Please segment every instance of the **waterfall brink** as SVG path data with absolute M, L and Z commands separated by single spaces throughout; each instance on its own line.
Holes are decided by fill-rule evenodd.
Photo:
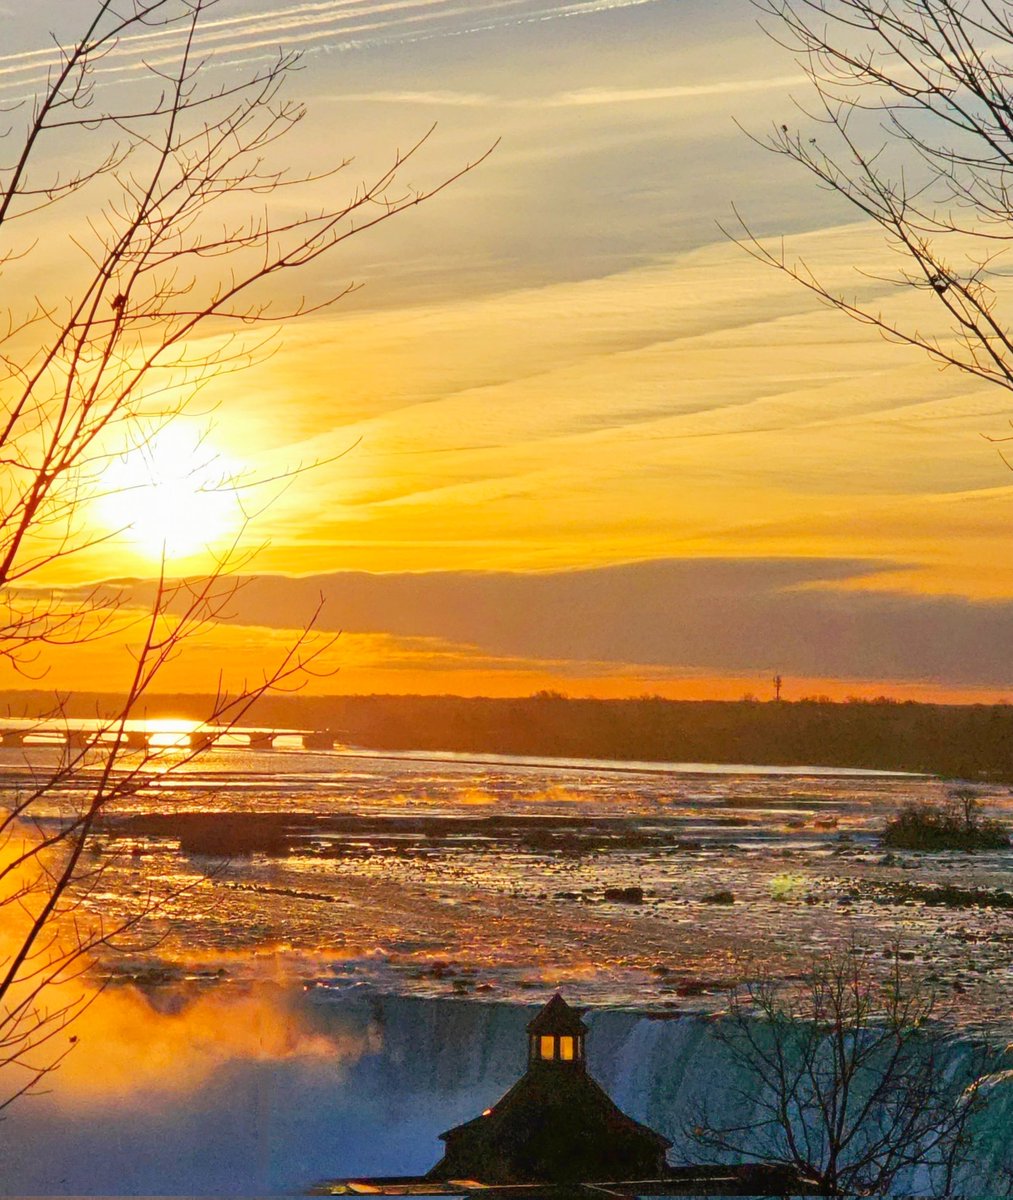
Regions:
M 326 1177 L 425 1173 L 441 1156 L 439 1133 L 482 1112 L 505 1092 L 526 1069 L 526 1025 L 545 999 L 540 993 L 532 1006 L 372 995 L 360 991 L 342 998 L 304 1001 L 312 1031 L 344 1047 L 343 1057 L 232 1058 L 188 1090 L 76 1104 L 61 1096 L 56 1075 L 53 1094 L 11 1109 L 4 1127 L 3 1194 L 171 1194 L 218 1195 L 295 1193 Z M 629 1011 L 593 1010 L 586 1014 L 589 1070 L 626 1113 L 673 1140 L 672 1162 L 709 1158 L 687 1141 L 686 1130 L 704 1100 L 721 1120 L 737 1088 L 754 1095 L 756 1082 L 739 1073 L 716 1033 L 716 1021 L 702 1017 L 658 1018 Z M 1005 1188 L 1000 1169 L 1013 1119 L 1013 1084 L 1002 1076 L 989 1088 L 994 1101 L 978 1131 L 974 1171 L 960 1186 L 962 1194 L 993 1195 Z M 965 1071 L 972 1052 L 967 1043 L 954 1040 L 951 1070 Z M 907 1193 L 925 1192 L 926 1180 L 914 1178 L 903 1181 Z M 735 1119 L 748 1118 L 739 1105 Z
M 387 1124 L 383 1133 L 390 1157 L 384 1160 L 386 1171 L 410 1173 L 427 1169 L 440 1154 L 436 1134 L 492 1105 L 524 1070 L 525 1026 L 536 1007 L 393 998 L 375 1001 L 384 1028 L 382 1060 L 397 1063 L 397 1081 L 390 1077 L 380 1091 L 400 1087 L 399 1111 L 405 1123 L 398 1129 Z M 757 1095 L 756 1080 L 736 1062 L 719 1036 L 719 1018 L 645 1015 L 631 1011 L 593 1010 L 587 1013 L 589 1070 L 624 1111 L 673 1140 L 672 1163 L 715 1158 L 698 1147 L 687 1132 L 705 1104 L 714 1119 L 748 1123 L 749 1113 L 742 1110 L 742 1095 Z M 1008 1152 L 1008 1133 L 1013 1115 L 1013 1080 L 999 1076 L 989 1083 L 990 1105 L 976 1129 L 974 1162 L 960 1189 L 963 1195 L 992 1195 L 1005 1186 L 1001 1163 Z M 974 1052 L 970 1043 L 954 1037 L 950 1069 L 956 1079 L 967 1072 Z M 355 1072 L 364 1094 L 376 1093 L 375 1065 L 364 1058 Z M 928 1178 L 914 1171 L 899 1182 L 904 1194 L 925 1194 L 931 1190 Z

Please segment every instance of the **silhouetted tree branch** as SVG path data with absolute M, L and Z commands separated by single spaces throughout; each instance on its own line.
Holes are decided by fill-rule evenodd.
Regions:
M 905 1172 L 916 1169 L 932 1181 L 932 1194 L 950 1194 L 971 1149 L 970 1124 L 986 1103 L 979 1081 L 999 1066 L 1000 1056 L 985 1045 L 970 1046 L 962 1060 L 955 1056 L 956 1038 L 941 1020 L 934 996 L 922 985 L 904 976 L 895 950 L 886 979 L 877 978 L 855 947 L 814 964 L 794 989 L 765 976 L 731 996 L 728 1018 L 714 1023 L 715 1036 L 727 1047 L 738 1080 L 722 1109 L 739 1114 L 733 1122 L 718 1121 L 707 1110 L 697 1115 L 688 1132 L 700 1144 L 734 1158 L 791 1166 L 833 1194 L 859 1195 L 890 1194 Z
M 138 931 L 166 897 L 152 892 L 125 916 L 108 917 L 100 900 L 105 862 L 89 853 L 102 816 L 149 783 L 155 751 L 131 738 L 130 722 L 168 664 L 226 614 L 236 588 L 235 571 L 248 562 L 244 533 L 257 508 L 249 496 L 264 479 L 226 476 L 213 485 L 237 496 L 243 526 L 200 578 L 172 579 L 164 556 L 151 607 L 141 613 L 106 586 L 71 604 L 50 585 L 60 567 L 114 536 L 97 530 L 88 513 L 111 489 L 109 466 L 183 416 L 209 381 L 255 362 L 265 343 L 257 328 L 315 312 L 348 294 L 348 286 L 318 300 L 284 301 L 283 281 L 353 238 L 437 194 L 475 164 L 469 164 L 421 189 L 403 182 L 403 167 L 419 157 L 430 133 L 390 157 L 386 166 L 333 200 L 351 160 L 301 176 L 272 162 L 280 144 L 305 118 L 305 108 L 284 93 L 299 56 L 287 53 L 244 74 L 202 52 L 201 30 L 214 0 L 91 0 L 66 7 L 85 25 L 76 39 L 56 43 L 35 97 L 3 114 L 8 127 L 0 137 L 0 277 L 6 299 L 0 315 L 0 657 L 30 678 L 44 671 L 49 650 L 119 633 L 131 638 L 134 667 L 118 713 L 69 738 L 60 763 L 0 800 L 0 1108 L 39 1085 L 72 1045 L 67 1027 L 96 993 L 82 982 L 98 951 Z M 320 668 L 333 639 L 314 636 L 313 623 L 261 677 L 231 692 L 221 687 L 204 720 L 220 730 L 235 724 L 268 689 L 296 687 Z M 57 276 L 39 257 L 57 232 L 72 252 Z M 202 748 L 197 744 L 157 763 L 162 773 L 183 768 Z M 322 207 L 300 208 L 308 189 L 330 198 Z M 48 717 L 58 719 L 64 707 L 58 697 Z
M 1013 20 L 1007 7 L 984 0 L 756 0 L 769 35 L 794 53 L 810 82 L 809 100 L 797 102 L 798 113 L 754 140 L 794 162 L 878 227 L 897 269 L 860 278 L 858 285 L 885 284 L 885 298 L 870 302 L 828 283 L 805 259 L 791 257 L 785 246 L 756 236 L 742 217 L 734 238 L 758 259 L 786 273 L 833 307 L 881 331 L 888 339 L 923 349 L 933 360 L 1009 390 L 1013 387 L 1013 348 L 1005 257 L 1013 235 Z M 942 316 L 946 334 L 931 331 Z

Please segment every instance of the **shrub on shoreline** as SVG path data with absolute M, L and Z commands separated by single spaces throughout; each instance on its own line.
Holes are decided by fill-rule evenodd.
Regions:
M 972 792 L 960 791 L 952 795 L 949 802 L 937 804 L 911 802 L 905 805 L 897 815 L 887 822 L 881 836 L 884 845 L 892 848 L 922 850 L 962 850 L 969 851 L 1007 848 L 1010 843 L 1009 831 L 1001 822 L 980 816 L 980 802 Z

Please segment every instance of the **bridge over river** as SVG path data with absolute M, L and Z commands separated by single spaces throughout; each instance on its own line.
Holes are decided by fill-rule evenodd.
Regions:
M 77 750 L 112 746 L 117 742 L 130 749 L 149 750 L 172 748 L 203 750 L 211 748 L 269 750 L 281 749 L 332 750 L 338 741 L 338 735 L 333 730 L 218 725 L 172 720 L 129 720 L 124 723 L 94 720 L 12 719 L 0 720 L 0 747 L 59 746 Z

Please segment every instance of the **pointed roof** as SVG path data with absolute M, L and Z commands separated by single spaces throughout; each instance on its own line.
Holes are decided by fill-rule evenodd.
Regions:
M 665 1153 L 671 1144 L 667 1138 L 623 1113 L 586 1070 L 582 1054 L 562 1064 L 532 1056 L 527 1071 L 504 1096 L 480 1116 L 438 1135 L 446 1144 L 445 1156 L 429 1171 L 429 1179 L 474 1179 L 486 1184 L 570 1183 L 581 1180 L 657 1179 L 666 1176 L 668 1170 Z M 583 1036 L 587 1029 L 579 1014 L 557 992 L 527 1026 L 530 1036 Z
M 587 1029 L 578 1011 L 567 1004 L 560 993 L 556 992 L 543 1008 L 526 1027 L 530 1035 L 570 1035 L 575 1036 L 586 1033 Z
M 624 1114 L 585 1071 L 529 1071 L 486 1113 L 439 1135 L 446 1145 L 445 1156 L 430 1171 L 430 1178 L 467 1178 L 481 1180 L 484 1184 L 571 1182 L 583 1179 L 603 1180 L 659 1178 L 667 1173 L 665 1152 L 671 1144 L 667 1138 Z
M 617 1131 L 638 1136 L 666 1150 L 673 1144 L 669 1139 L 625 1114 L 593 1078 L 584 1073 L 550 1081 L 528 1072 L 518 1080 L 496 1104 L 479 1116 L 438 1135 L 444 1142 L 466 1131 L 480 1132 L 492 1139 L 519 1126 L 544 1130 L 547 1125 L 558 1125 L 569 1134 L 577 1127 L 597 1126 L 596 1133 L 606 1136 Z

